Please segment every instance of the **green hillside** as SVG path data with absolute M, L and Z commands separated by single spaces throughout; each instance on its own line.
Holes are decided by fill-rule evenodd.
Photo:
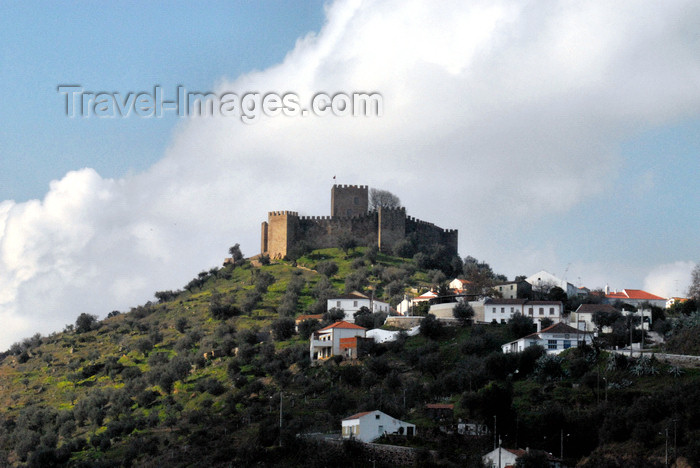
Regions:
M 445 277 L 441 272 L 420 270 L 412 260 L 388 256 L 361 247 L 347 254 L 337 249 L 318 250 L 295 261 L 253 266 L 249 260 L 200 273 L 181 291 L 156 292 L 157 300 L 100 321 L 86 314 L 77 318 L 75 325 L 47 337 L 36 336 L 22 341 L 3 354 L 0 370 L 2 409 L 0 432 L 0 464 L 22 466 L 337 466 L 343 463 L 358 467 L 373 465 L 356 444 L 333 446 L 300 434 L 340 431 L 340 419 L 356 412 L 377 409 L 418 425 L 418 435 L 410 440 L 396 439 L 387 442 L 415 446 L 420 466 L 480 466 L 480 456 L 493 447 L 493 436 L 482 438 L 444 433 L 423 409 L 427 402 L 454 403 L 455 418 L 487 424 L 492 430 L 495 416 L 503 446 L 544 449 L 558 455 L 563 437 L 566 462 L 586 466 L 663 466 L 666 428 L 675 436 L 676 452 L 694 463 L 700 459 L 700 419 L 694 417 L 700 407 L 700 389 L 697 370 L 679 369 L 652 359 L 632 360 L 591 348 L 568 351 L 560 357 L 543 357 L 539 347 L 517 355 L 502 355 L 500 345 L 516 337 L 514 325 L 469 325 L 448 328 L 429 320 L 419 335 L 372 347 L 369 355 L 354 363 L 335 359 L 312 366 L 308 356 L 308 328 L 294 334 L 293 318 L 302 313 L 322 313 L 329 295 L 371 287 L 376 297 L 394 301 L 410 288 L 422 289 Z M 338 267 L 328 278 L 315 270 L 332 272 L 331 261 Z

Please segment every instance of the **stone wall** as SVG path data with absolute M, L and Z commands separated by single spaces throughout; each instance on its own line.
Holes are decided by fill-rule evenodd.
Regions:
M 457 253 L 457 231 L 443 229 L 430 223 L 406 216 L 405 208 L 389 209 L 368 212 L 368 186 L 334 185 L 331 191 L 331 216 L 308 216 L 300 217 L 296 211 L 274 211 L 268 213 L 268 221 L 261 224 L 261 252 L 268 255 L 273 259 L 285 258 L 294 248 L 304 243 L 310 249 L 338 247 L 342 235 L 351 235 L 359 246 L 377 245 L 382 251 L 391 253 L 395 245 L 413 233 L 420 251 L 433 244 L 445 245 L 452 253 Z

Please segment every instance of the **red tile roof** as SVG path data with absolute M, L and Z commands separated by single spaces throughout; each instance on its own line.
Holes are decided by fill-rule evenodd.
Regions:
M 363 416 L 367 415 L 373 412 L 374 411 L 368 411 L 364 412 L 361 412 L 345 418 L 342 420 L 349 420 L 358 419 Z
M 323 314 L 314 314 L 310 315 L 301 315 L 296 318 L 296 322 L 301 322 L 301 321 L 314 319 L 318 320 L 322 320 Z
M 426 404 L 425 407 L 429 409 L 450 409 L 450 410 L 454 409 L 454 405 L 452 404 L 439 404 L 435 403 L 437 404 Z
M 630 289 L 624 289 L 620 292 L 612 293 L 606 295 L 607 298 L 616 299 L 622 299 L 645 300 L 666 300 L 666 298 L 660 297 L 647 292 L 642 290 Z
M 334 328 L 349 329 L 353 329 L 368 330 L 365 328 L 357 325 L 346 321 L 339 321 L 325 327 L 319 330 L 320 331 Z

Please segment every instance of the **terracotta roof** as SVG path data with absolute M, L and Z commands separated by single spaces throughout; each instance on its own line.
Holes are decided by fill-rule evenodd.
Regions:
M 471 281 L 463 279 L 455 278 L 455 280 L 459 281 L 463 284 L 471 284 Z
M 647 292 L 642 290 L 630 289 L 623 289 L 622 291 L 614 293 L 607 294 L 606 297 L 613 299 L 623 299 L 646 300 L 666 300 L 666 298 L 660 297 Z
M 346 321 L 339 321 L 325 327 L 319 330 L 320 331 L 334 328 L 351 329 L 357 329 L 366 330 L 366 328 L 357 325 Z
M 429 409 L 450 409 L 450 410 L 454 409 L 454 405 L 452 404 L 444 404 L 437 403 L 433 404 L 426 404 L 425 407 Z
M 323 314 L 317 314 L 313 315 L 301 315 L 296 318 L 296 322 L 300 322 L 306 320 L 316 319 L 317 320 L 322 320 Z
M 515 455 L 519 458 L 520 457 L 521 457 L 527 453 L 527 451 L 522 449 L 511 449 L 503 447 L 503 450 L 505 450 Z
M 345 420 L 349 420 L 358 419 L 363 416 L 367 415 L 373 412 L 374 411 L 367 411 L 365 412 L 361 412 L 345 418 L 342 419 Z
M 560 322 L 543 329 L 538 333 L 566 333 L 573 334 L 580 333 L 582 331 L 575 328 Z

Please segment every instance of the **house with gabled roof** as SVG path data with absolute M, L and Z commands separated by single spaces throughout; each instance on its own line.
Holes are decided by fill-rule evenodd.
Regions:
M 575 327 L 582 331 L 593 332 L 597 330 L 597 327 L 595 323 L 596 314 L 600 312 L 609 313 L 620 312 L 609 304 L 581 304 L 571 315 L 571 323 L 575 325 Z
M 357 291 L 353 291 L 348 294 L 335 296 L 327 300 L 327 310 L 334 308 L 341 309 L 345 312 L 344 320 L 348 322 L 354 323 L 354 315 L 361 307 L 367 307 L 372 313 L 381 312 L 390 313 L 390 306 L 388 303 L 371 298 Z
M 506 323 L 511 317 L 517 313 L 531 318 L 537 322 L 545 318 L 555 321 L 561 321 L 564 310 L 564 304 L 560 301 L 532 301 L 524 299 L 513 299 L 489 298 L 484 303 L 484 322 L 489 323 L 493 322 L 500 323 Z
M 624 303 L 637 307 L 645 303 L 662 308 L 666 308 L 667 299 L 647 292 L 642 290 L 632 289 L 622 289 L 624 290 L 607 293 L 605 297 L 605 302 L 612 304 L 619 300 Z
M 539 345 L 543 347 L 548 354 L 557 354 L 565 350 L 570 348 L 592 343 L 593 337 L 591 333 L 582 331 L 560 322 L 552 325 L 539 331 L 502 345 L 502 352 L 507 353 L 523 352 L 527 347 Z
M 344 321 L 340 321 L 327 326 L 313 333 L 310 338 L 310 360 L 315 361 L 328 359 L 333 356 L 342 355 L 349 358 L 357 358 L 358 338 L 364 339 L 366 335 L 366 329 L 355 324 Z
M 342 420 L 342 437 L 345 439 L 355 439 L 367 443 L 371 442 L 385 434 L 394 434 L 399 435 L 412 436 L 416 434 L 416 425 L 395 418 L 378 410 L 361 412 L 348 417 Z
M 513 468 L 517 465 L 517 460 L 529 452 L 531 452 L 529 449 L 512 449 L 498 446 L 499 447 L 482 456 L 482 463 L 489 468 Z M 544 453 L 546 457 L 549 468 L 560 468 L 563 466 L 561 460 L 557 458 L 550 453 L 541 451 L 532 450 L 533 453 Z

